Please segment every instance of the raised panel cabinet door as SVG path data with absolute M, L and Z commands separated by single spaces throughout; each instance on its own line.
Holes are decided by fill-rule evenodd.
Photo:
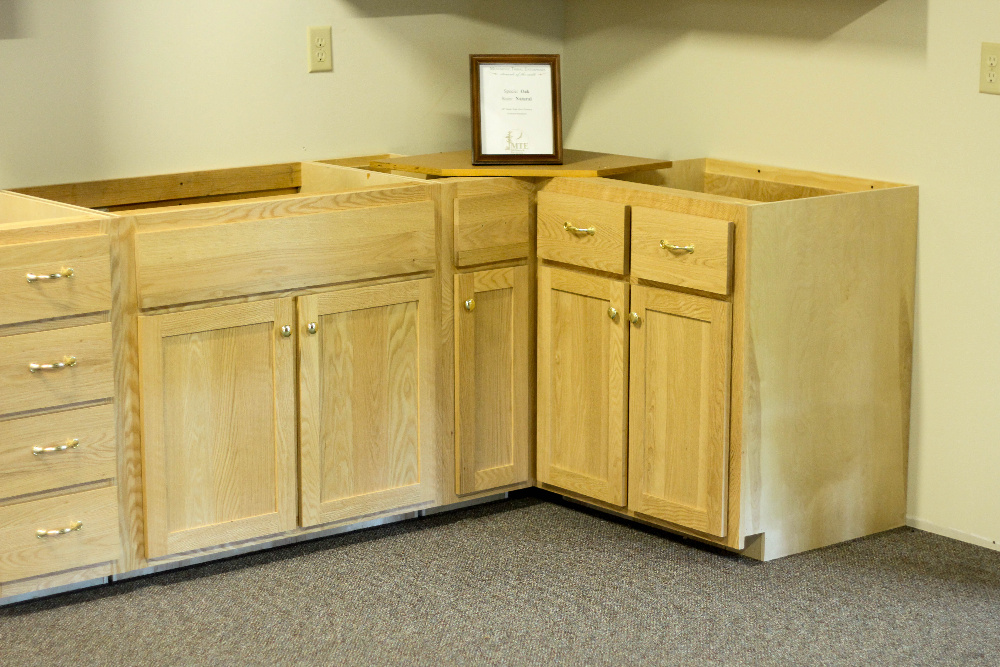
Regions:
M 539 481 L 617 506 L 626 505 L 625 481 L 626 415 L 628 338 L 627 323 L 628 285 L 622 282 L 596 276 L 540 266 L 538 272 L 538 291 L 537 473 Z
M 437 496 L 437 466 L 434 445 L 434 398 L 435 348 L 433 280 L 425 279 L 333 291 L 298 299 L 300 362 L 300 427 L 301 519 L 305 527 L 421 505 Z
M 286 531 L 296 526 L 295 372 L 294 301 L 286 298 L 159 315 L 139 317 L 143 461 L 146 504 L 147 556 L 152 558 Z
M 731 305 L 723 301 L 637 285 L 632 291 L 631 323 L 630 350 L 629 508 L 636 512 L 719 537 L 726 536 L 731 339 Z
M 531 329 L 529 270 L 526 266 L 479 271 L 455 276 L 456 406 L 456 493 L 461 495 L 510 485 L 527 480 L 533 432 L 532 415 L 532 382 L 530 365 Z

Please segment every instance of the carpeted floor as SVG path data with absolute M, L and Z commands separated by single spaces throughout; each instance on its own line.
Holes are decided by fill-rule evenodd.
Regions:
M 0 608 L 0 665 L 27 665 L 601 665 L 716 664 L 819 665 L 1000 664 L 1000 553 L 906 528 L 763 565 L 568 506 L 528 497 L 373 529 L 55 597 Z

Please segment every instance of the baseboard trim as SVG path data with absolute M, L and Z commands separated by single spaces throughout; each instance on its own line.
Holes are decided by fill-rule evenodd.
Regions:
M 993 550 L 1000 551 L 1000 545 L 994 540 L 969 533 L 938 525 L 925 520 L 909 516 L 906 516 L 906 524 L 911 527 L 960 541 L 988 548 Z

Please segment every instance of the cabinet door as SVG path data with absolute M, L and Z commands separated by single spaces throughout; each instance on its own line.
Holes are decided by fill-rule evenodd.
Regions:
M 728 467 L 728 430 L 730 383 L 731 307 L 727 302 L 647 287 L 632 287 L 632 312 L 640 317 L 631 330 L 629 508 L 634 511 L 719 537 L 726 536 L 726 502 Z
M 426 279 L 340 290 L 299 298 L 301 516 L 304 527 L 414 506 L 432 500 L 436 492 L 436 469 L 434 443 L 434 354 L 436 337 L 433 325 L 433 281 Z
M 465 494 L 511 485 L 528 479 L 528 460 L 532 438 L 532 380 L 530 376 L 531 322 L 528 266 L 479 271 L 455 276 L 456 390 L 456 494 Z
M 147 556 L 152 558 L 285 531 L 296 526 L 295 485 L 295 339 L 290 335 L 295 316 L 292 299 L 278 299 L 139 318 L 143 460 L 146 508 Z
M 537 451 L 538 479 L 542 482 L 617 506 L 625 506 L 625 478 L 627 355 L 628 351 L 627 320 L 628 287 L 624 282 L 542 266 L 538 270 L 539 296 L 538 316 Z

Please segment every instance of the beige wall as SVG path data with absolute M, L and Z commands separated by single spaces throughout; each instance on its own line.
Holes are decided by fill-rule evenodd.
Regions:
M 465 148 L 469 145 L 468 53 L 484 51 L 559 52 L 563 22 L 562 1 L 508 0 L 502 3 L 435 0 L 0 0 L 0 189 L 23 186 L 388 151 L 416 153 Z M 309 25 L 332 25 L 334 73 L 306 74 L 306 30 Z
M 664 0 L 656 3 L 645 0 L 574 0 L 567 3 L 564 79 L 569 146 L 670 158 L 710 156 L 919 184 L 921 193 L 915 357 L 908 514 L 913 525 L 992 547 L 1000 532 L 1000 296 L 1000 97 L 977 93 L 980 42 L 1000 42 L 1000 4 L 995 0 Z

